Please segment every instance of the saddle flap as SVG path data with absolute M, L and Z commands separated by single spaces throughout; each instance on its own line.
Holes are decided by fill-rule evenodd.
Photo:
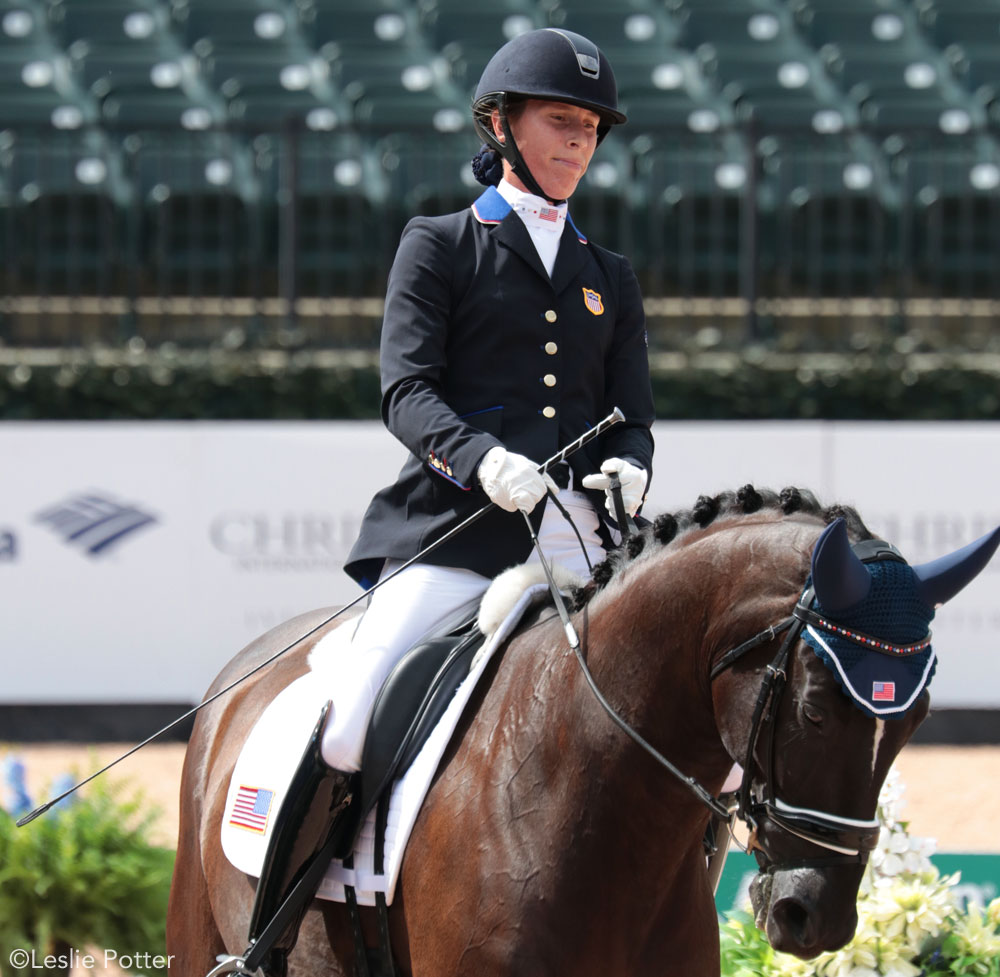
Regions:
M 366 736 L 361 768 L 360 812 L 363 817 L 376 804 L 381 793 L 408 768 L 452 699 L 456 689 L 467 676 L 472 658 L 485 639 L 472 618 L 451 633 L 430 638 L 411 649 L 392 670 L 375 700 Z

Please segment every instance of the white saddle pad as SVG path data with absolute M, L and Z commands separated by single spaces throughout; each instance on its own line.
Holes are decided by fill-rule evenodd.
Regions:
M 252 876 L 259 876 L 267 846 L 282 801 L 324 703 L 330 698 L 330 690 L 317 673 L 309 672 L 292 683 L 265 709 L 250 734 L 237 761 L 230 784 L 221 831 L 223 852 L 235 867 Z M 391 905 L 408 839 L 437 767 L 466 705 L 494 651 L 512 631 L 529 605 L 547 588 L 545 584 L 529 586 L 477 656 L 471 672 L 456 691 L 454 698 L 404 777 L 395 783 L 391 797 L 385 848 L 385 873 L 374 873 L 374 811 L 369 815 L 356 844 L 352 869 L 345 869 L 340 861 L 333 860 L 317 893 L 318 898 L 345 902 L 345 884 L 355 887 L 359 905 L 375 905 L 375 893 L 382 892 Z M 340 628 L 323 640 L 349 640 L 350 628 Z

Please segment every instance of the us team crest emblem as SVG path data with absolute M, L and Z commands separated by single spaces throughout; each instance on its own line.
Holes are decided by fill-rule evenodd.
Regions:
M 586 308 L 594 315 L 602 315 L 604 312 L 604 308 L 601 295 L 595 291 L 587 288 L 582 288 Z

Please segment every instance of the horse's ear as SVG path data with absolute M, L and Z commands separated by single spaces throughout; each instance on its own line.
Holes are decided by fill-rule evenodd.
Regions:
M 913 567 L 921 596 L 929 605 L 937 607 L 951 599 L 978 575 L 990 560 L 1000 545 L 1000 526 L 974 542 L 948 555 L 918 566 Z
M 833 614 L 856 604 L 867 596 L 873 583 L 870 573 L 852 550 L 844 519 L 839 517 L 825 529 L 815 544 L 812 557 L 812 579 L 817 599 L 824 612 Z

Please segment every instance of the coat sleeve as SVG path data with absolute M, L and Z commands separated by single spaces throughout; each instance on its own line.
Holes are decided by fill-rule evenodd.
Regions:
M 605 360 L 605 405 L 607 414 L 616 406 L 624 412 L 626 421 L 608 430 L 604 446 L 605 457 L 622 457 L 644 468 L 652 480 L 653 440 L 650 429 L 655 418 L 649 372 L 647 338 L 642 299 L 637 279 L 628 261 L 622 257 L 620 265 L 619 315 L 613 339 Z
M 485 452 L 502 441 L 464 422 L 445 401 L 442 394 L 447 368 L 448 333 L 452 326 L 453 277 L 459 260 L 457 242 L 443 222 L 425 218 L 413 218 L 405 228 L 389 275 L 380 350 L 382 393 L 382 418 L 388 429 L 427 469 L 463 490 L 481 490 L 474 475 Z

